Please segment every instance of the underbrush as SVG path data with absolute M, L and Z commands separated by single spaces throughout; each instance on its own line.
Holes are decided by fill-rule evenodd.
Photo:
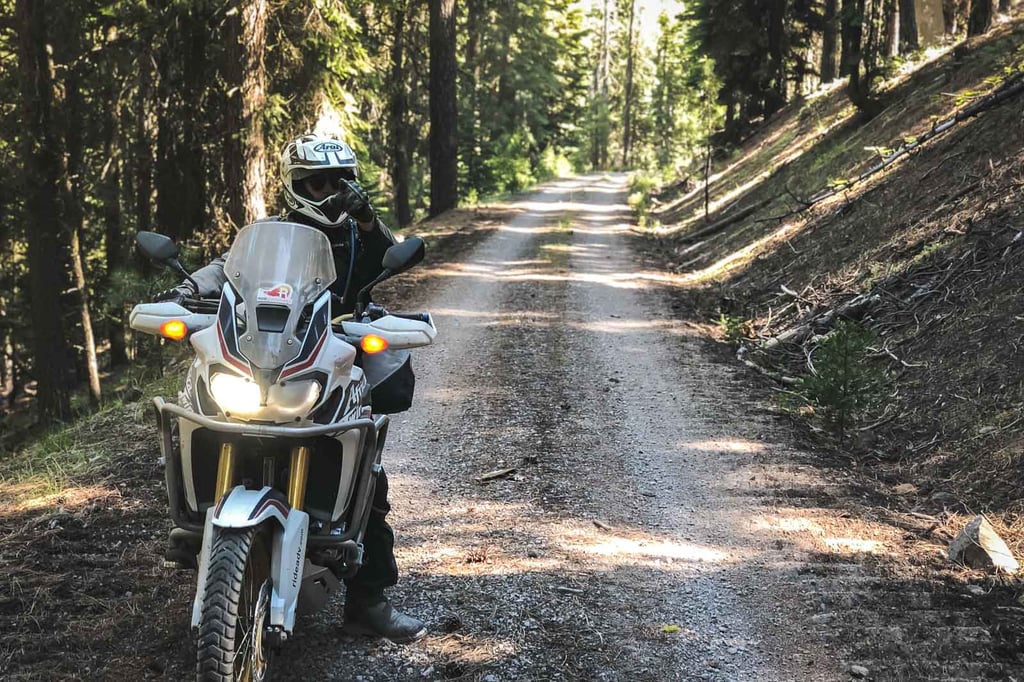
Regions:
M 108 475 L 116 458 L 141 447 L 152 451 L 156 449 L 156 438 L 150 417 L 150 398 L 176 396 L 181 378 L 171 373 L 142 385 L 135 402 L 115 401 L 96 413 L 67 425 L 54 427 L 0 460 L 0 508 L 13 509 L 27 505 L 32 508 L 60 507 L 60 498 L 76 487 L 94 485 Z

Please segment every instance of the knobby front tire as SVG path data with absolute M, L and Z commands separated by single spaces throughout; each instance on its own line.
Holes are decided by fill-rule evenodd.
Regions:
M 263 682 L 268 679 L 270 654 L 264 634 L 265 623 L 269 609 L 270 588 L 269 575 L 270 560 L 268 535 L 259 528 L 233 529 L 216 528 L 210 555 L 199 628 L 197 651 L 197 681 L 202 682 Z

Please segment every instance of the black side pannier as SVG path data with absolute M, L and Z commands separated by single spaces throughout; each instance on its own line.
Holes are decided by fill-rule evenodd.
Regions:
M 411 363 L 411 354 L 407 351 L 387 351 L 374 355 L 363 355 L 362 366 L 371 387 L 371 403 L 372 411 L 377 414 L 391 414 L 408 410 L 412 404 L 415 386 L 415 378 Z

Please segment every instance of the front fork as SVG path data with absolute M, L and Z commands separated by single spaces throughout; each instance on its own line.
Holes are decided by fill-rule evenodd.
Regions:
M 292 447 L 289 471 L 288 494 L 288 504 L 293 509 L 300 510 L 304 507 L 304 503 L 308 477 L 310 450 L 307 445 Z M 223 442 L 220 448 L 215 494 L 215 506 L 235 486 L 237 455 L 234 442 Z M 264 485 L 273 487 L 273 467 L 264 467 Z

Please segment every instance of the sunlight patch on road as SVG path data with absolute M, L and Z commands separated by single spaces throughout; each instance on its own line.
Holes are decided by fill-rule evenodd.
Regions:
M 839 553 L 878 553 L 884 551 L 885 545 L 881 541 L 860 538 L 840 537 L 830 537 L 822 540 L 823 544 L 831 551 Z
M 649 271 L 637 272 L 617 272 L 606 274 L 591 272 L 574 272 L 554 273 L 538 269 L 504 270 L 500 268 L 479 265 L 467 264 L 438 269 L 432 273 L 438 276 L 457 278 L 473 278 L 493 282 L 521 282 L 525 281 L 546 282 L 575 282 L 597 284 L 619 289 L 643 290 L 653 286 L 684 287 L 690 278 L 665 273 Z
M 815 520 L 805 517 L 790 517 L 777 519 L 772 523 L 764 523 L 763 527 L 776 529 L 788 532 L 805 532 L 817 535 L 825 535 L 825 530 Z
M 718 563 L 728 560 L 728 554 L 696 544 L 661 541 L 639 541 L 627 538 L 612 538 L 590 545 L 581 545 L 573 548 L 588 554 L 596 554 L 615 559 L 633 559 L 638 557 L 654 559 L 663 558 L 676 559 L 693 563 Z
M 757 442 L 739 439 L 717 439 L 719 440 L 687 441 L 679 443 L 678 447 L 685 450 L 695 450 L 712 454 L 719 453 L 754 454 L 764 452 L 765 444 Z
M 479 260 L 466 264 L 467 267 L 474 264 L 487 267 L 496 268 L 535 266 L 542 266 L 550 262 L 542 259 L 525 259 L 527 260 L 509 261 Z
M 566 234 L 567 229 L 571 229 L 576 234 L 599 236 L 607 236 L 616 232 L 623 233 L 630 231 L 631 225 L 622 221 L 622 217 L 620 216 L 606 221 L 610 223 L 616 221 L 614 225 L 588 227 L 580 223 L 574 223 L 571 228 L 561 228 L 557 226 L 545 226 L 523 227 L 508 225 L 501 227 L 498 231 L 503 231 L 529 235 Z M 591 218 L 585 222 L 597 222 Z
M 463 318 L 485 318 L 491 321 L 507 321 L 512 322 L 528 320 L 545 319 L 556 320 L 561 318 L 556 314 L 536 310 L 514 311 L 487 311 L 450 308 L 440 308 L 432 310 L 432 316 L 436 318 L 449 316 Z
M 612 204 L 602 205 L 594 203 L 584 203 L 571 201 L 533 202 L 519 202 L 513 206 L 531 212 L 544 214 L 558 212 L 587 212 L 603 214 L 608 213 L 624 213 L 626 209 L 620 204 Z
M 561 322 L 562 326 L 579 331 L 619 334 L 627 334 L 641 332 L 657 332 L 686 337 L 700 337 L 695 328 L 672 320 L 638 320 L 607 319 L 595 321 L 591 320 L 581 322 L 567 321 Z
M 617 534 L 613 532 L 597 532 L 589 528 L 580 526 L 566 529 L 551 539 L 554 543 L 568 551 L 585 555 L 594 558 L 600 557 L 602 562 L 611 566 L 627 565 L 634 566 L 648 564 L 664 570 L 666 564 L 680 563 L 682 568 L 688 564 L 722 563 L 735 561 L 734 557 L 715 548 L 671 537 L 658 537 L 644 533 Z

